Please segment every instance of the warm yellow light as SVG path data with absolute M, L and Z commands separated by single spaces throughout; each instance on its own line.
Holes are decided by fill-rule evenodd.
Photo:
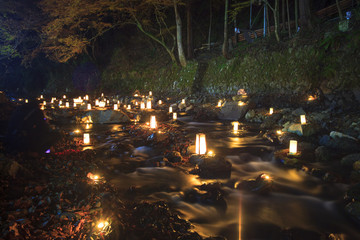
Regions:
M 69 102 L 66 102 L 65 105 L 65 107 L 69 108 Z
M 278 130 L 275 132 L 279 135 L 282 135 L 283 131 L 282 133 L 282 130 Z
M 75 98 L 74 97 L 73 102 L 79 104 L 83 103 L 83 98 L 82 100 L 80 96 L 79 98 Z
M 60 100 L 59 103 L 60 106 L 62 104 L 62 100 Z
M 89 96 L 87 94 L 85 97 L 85 100 L 89 100 Z
M 152 91 L 149 91 L 149 96 L 152 96 Z
M 152 107 L 151 102 L 152 101 L 148 100 L 146 106 L 147 109 L 151 109 Z
M 269 110 L 269 114 L 272 115 L 273 113 L 273 108 L 270 108 Z
M 131 105 L 127 105 L 127 109 L 130 110 L 131 110 Z
M 41 110 L 45 110 L 45 107 L 43 106 L 40 107 Z
M 169 113 L 172 113 L 173 112 L 173 108 L 171 107 L 169 107 Z
M 185 99 L 182 99 L 182 103 L 185 104 Z
M 43 99 L 43 95 L 40 95 L 40 99 Z
M 201 133 L 197 134 L 196 135 L 196 154 L 205 154 L 207 149 L 206 148 L 206 138 L 205 134 Z
M 222 100 L 219 100 L 217 106 L 217 107 L 221 107 L 222 105 Z
M 177 120 L 177 113 L 173 113 L 173 120 Z
M 88 133 L 84 133 L 83 138 L 84 145 L 85 144 L 90 144 L 90 134 Z
M 28 103 L 28 99 L 25 99 L 25 103 Z
M 118 105 L 116 104 L 114 104 L 114 110 L 118 110 Z
M 108 100 L 105 102 L 108 104 L 111 102 Z
M 74 102 L 73 107 L 76 107 L 76 103 L 75 104 Z
M 145 103 L 143 102 L 141 102 L 140 107 L 140 109 L 145 109 Z
M 302 125 L 306 124 L 306 119 L 305 115 L 300 115 L 300 122 Z
M 270 176 L 264 173 L 264 174 L 261 175 L 261 178 L 265 180 L 270 181 L 271 180 Z
M 86 124 L 85 129 L 90 129 L 91 125 L 90 127 L 90 124 Z
M 233 129 L 234 131 L 238 131 L 239 129 L 239 122 L 233 122 Z
M 102 92 L 101 97 L 104 97 L 104 93 L 103 94 Z
M 63 99 L 66 99 L 66 95 L 63 95 Z
M 289 154 L 293 155 L 297 154 L 297 141 L 295 140 L 290 140 L 289 149 Z
M 87 110 L 91 110 L 91 104 L 89 102 L 87 105 Z
M 210 149 L 207 153 L 207 155 L 211 157 L 216 155 L 215 154 L 212 150 L 211 151 Z
M 312 101 L 316 99 L 316 97 L 310 95 L 308 98 L 308 101 Z
M 45 106 L 46 105 L 46 101 L 43 101 L 43 105 Z
M 96 99 L 95 102 L 95 106 L 99 106 L 99 102 L 100 103 L 98 99 Z
M 134 97 L 138 97 L 139 96 L 136 92 L 134 95 Z
M 138 102 L 136 100 L 135 105 L 138 106 Z
M 98 105 L 100 108 L 105 108 L 106 104 L 106 102 L 102 101 L 100 101 Z
M 150 128 L 155 129 L 157 127 L 156 118 L 155 116 L 151 116 L 150 121 Z
M 162 100 L 159 100 L 158 103 L 160 106 L 162 104 Z
M 238 105 L 241 106 L 245 105 L 245 103 L 241 101 L 240 102 L 239 100 Z

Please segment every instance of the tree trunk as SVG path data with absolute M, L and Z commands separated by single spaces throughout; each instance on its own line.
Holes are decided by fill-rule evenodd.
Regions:
M 225 0 L 225 8 L 224 25 L 224 40 L 222 50 L 223 56 L 226 58 L 228 58 L 228 10 L 229 0 Z
M 290 19 L 289 4 L 288 0 L 286 0 L 287 9 L 287 13 L 288 27 L 289 38 L 291 38 L 291 30 Z
M 193 40 L 192 23 L 192 0 L 188 0 L 187 9 L 187 55 L 188 59 L 192 59 L 194 57 Z
M 274 31 L 276 39 L 279 43 L 280 40 L 279 33 L 279 0 L 275 0 L 275 5 L 276 6 L 272 7 L 267 0 L 263 0 L 266 5 L 272 10 L 274 17 L 275 27 Z
M 211 35 L 212 19 L 212 0 L 210 0 L 210 15 L 209 13 L 210 17 L 209 25 L 208 36 L 208 50 L 212 49 L 211 48 Z
M 342 21 L 343 19 L 343 15 L 340 7 L 339 0 L 336 0 L 336 4 L 339 15 L 340 20 Z
M 267 28 L 268 35 L 270 38 L 271 34 L 271 29 L 269 15 L 269 11 L 267 6 L 266 10 L 266 14 Z
M 300 23 L 300 27 L 306 30 L 306 29 L 310 30 L 312 29 L 311 18 L 310 20 L 311 14 L 310 9 L 309 0 L 299 0 L 299 5 L 300 17 L 299 21 Z
M 179 14 L 177 4 L 177 0 L 173 0 L 174 7 L 175 13 L 177 38 L 177 42 L 179 59 L 181 66 L 185 67 L 187 65 L 182 42 L 182 25 L 181 18 Z
M 295 0 L 295 24 L 296 30 L 295 30 L 297 33 L 299 25 L 298 24 L 298 0 Z

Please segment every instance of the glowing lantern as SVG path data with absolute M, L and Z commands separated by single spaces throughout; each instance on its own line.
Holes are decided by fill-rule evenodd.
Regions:
M 43 95 L 40 95 L 40 99 L 43 99 Z
M 297 153 L 297 141 L 295 140 L 290 140 L 289 150 L 289 154 L 292 155 L 296 155 Z
M 89 100 L 89 96 L 87 94 L 85 97 L 85 100 Z
M 183 98 L 181 103 L 185 104 L 185 98 L 184 100 Z
M 160 106 L 162 104 L 162 100 L 159 100 L 158 103 Z
M 273 113 L 273 108 L 270 108 L 269 110 L 269 114 L 272 115 Z
M 62 105 L 62 100 L 60 100 L 59 103 L 59 105 Z
M 28 103 L 28 99 L 25 99 L 25 103 Z
M 152 101 L 148 100 L 146 106 L 147 109 L 151 109 L 152 107 L 151 102 Z
M 282 133 L 282 130 L 278 130 L 277 129 L 276 134 L 281 135 L 282 135 L 283 131 Z
M 51 99 L 51 104 L 55 103 L 54 102 L 54 98 Z
M 69 102 L 66 102 L 65 105 L 66 108 L 69 108 Z
M 239 130 L 239 122 L 233 122 L 233 129 L 235 132 Z
M 131 105 L 127 105 L 127 109 L 130 110 L 131 110 Z
M 308 101 L 312 101 L 316 99 L 315 97 L 310 95 L 308 98 Z
M 245 105 L 245 103 L 241 101 L 240 102 L 239 100 L 238 105 L 241 106 Z
M 206 148 L 206 138 L 205 134 L 201 133 L 197 134 L 196 135 L 196 154 L 205 154 L 207 149 Z
M 305 115 L 300 115 L 300 122 L 302 125 L 306 124 L 306 120 Z
M 140 107 L 140 109 L 145 109 L 145 103 L 143 102 L 141 102 Z
M 76 107 L 76 103 L 74 103 L 73 106 Z
M 42 110 L 45 110 L 45 107 L 43 106 L 42 105 L 40 109 Z
M 138 106 L 138 102 L 136 100 L 135 105 Z
M 85 127 L 85 129 L 90 129 L 91 127 L 91 125 L 87 123 Z
M 177 113 L 173 113 L 173 120 L 177 120 Z
M 149 91 L 149 96 L 152 96 L 152 91 Z
M 88 133 L 84 133 L 83 138 L 84 145 L 85 144 L 90 144 L 90 134 Z
M 106 102 L 102 101 L 99 102 L 99 107 L 101 108 L 105 108 L 106 104 Z
M 114 104 L 114 110 L 118 110 L 118 105 L 116 104 Z
M 173 108 L 171 107 L 169 107 L 169 113 L 172 113 L 173 112 Z
M 207 153 L 207 155 L 211 157 L 215 156 L 215 153 L 211 150 L 210 149 Z
M 87 110 L 91 110 L 91 104 L 89 102 L 87 105 Z
M 108 100 L 105 102 L 108 104 L 111 102 Z
M 222 100 L 219 100 L 217 106 L 217 107 L 221 107 L 222 105 Z
M 157 127 L 156 118 L 155 116 L 151 116 L 150 121 L 150 128 L 155 129 Z
M 43 105 L 45 106 L 46 105 L 46 101 L 43 101 Z
M 100 103 L 98 99 L 96 99 L 95 102 L 95 106 L 99 106 L 99 102 Z
M 66 95 L 63 95 L 63 99 L 66 99 Z
M 104 97 L 104 93 L 103 94 L 102 92 L 101 97 Z

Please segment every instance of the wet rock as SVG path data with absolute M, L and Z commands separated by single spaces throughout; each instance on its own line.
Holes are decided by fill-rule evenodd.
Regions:
M 171 162 L 174 163 L 178 162 L 182 162 L 183 160 L 183 159 L 180 152 L 174 151 L 172 151 L 168 153 L 164 156 Z
M 329 137 L 331 136 L 325 135 L 321 137 L 319 141 L 319 144 L 327 147 L 330 148 L 342 151 L 345 153 L 352 153 L 359 152 L 360 148 L 360 146 L 358 142 L 349 138 L 345 137 L 338 138 L 333 138 Z
M 296 110 L 292 111 L 292 115 L 296 116 L 305 115 L 306 115 L 305 111 L 301 108 L 297 108 L 299 109 L 294 109 Z
M 181 111 L 184 111 L 185 110 L 187 106 L 186 103 L 182 103 L 178 104 L 177 108 Z
M 151 158 L 147 160 L 146 159 L 145 166 L 148 167 L 157 167 L 172 166 L 171 162 L 170 164 L 168 160 L 168 159 L 162 156 L 158 156 L 156 157 Z
M 341 159 L 341 163 L 343 166 L 347 166 L 349 167 L 353 166 L 355 162 L 360 161 L 360 153 L 356 153 L 358 154 L 350 154 L 345 156 Z
M 245 116 L 245 119 L 248 121 L 252 120 L 256 115 L 256 114 L 255 110 L 252 109 L 248 111 Z
M 350 203 L 346 205 L 345 209 L 350 215 L 351 216 L 358 221 L 360 221 L 360 202 L 358 201 L 354 202 L 350 202 Z
M 229 178 L 231 174 L 231 168 L 232 166 L 230 162 L 221 157 L 217 156 L 198 155 L 194 155 L 189 159 L 190 163 L 197 164 L 197 167 L 190 173 L 194 174 L 198 174 L 201 178 L 210 179 L 220 179 Z
M 315 149 L 315 156 L 317 161 L 323 162 L 327 162 L 331 160 L 331 153 L 329 149 L 327 147 L 323 146 L 320 146 Z
M 193 120 L 200 121 L 207 121 L 216 120 L 218 119 L 218 115 L 219 109 L 214 109 L 202 107 L 198 107 L 200 108 L 195 108 L 193 118 Z
M 319 132 L 320 128 L 317 124 L 307 124 L 303 125 L 298 123 L 289 123 L 289 122 L 284 125 L 283 131 L 294 133 L 300 136 L 304 136 L 306 137 L 311 136 Z
M 285 125 L 284 127 L 282 131 L 283 131 L 294 133 L 300 136 L 304 135 L 303 134 L 303 129 L 301 124 L 295 123 L 291 123 L 293 124 Z
M 90 116 L 92 121 L 94 123 L 108 124 L 115 123 L 125 123 L 130 122 L 130 120 L 129 116 L 120 110 L 114 111 L 116 110 L 106 110 L 102 111 L 98 110 L 92 110 L 88 112 L 87 112 L 85 116 L 82 118 L 82 122 L 86 122 Z
M 239 102 L 225 102 L 225 103 L 221 109 L 219 115 L 219 119 L 226 120 L 238 120 L 244 117 L 246 113 L 248 110 L 248 105 L 239 106 L 238 103 Z
M 239 183 L 236 183 L 234 187 L 237 189 L 245 190 L 262 194 L 265 194 L 270 192 L 272 188 L 273 182 L 271 178 L 266 174 L 260 174 L 255 180 L 251 180 L 243 181 Z

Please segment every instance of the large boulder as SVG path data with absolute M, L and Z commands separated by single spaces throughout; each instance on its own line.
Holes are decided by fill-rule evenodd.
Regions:
M 82 122 L 86 122 L 87 120 L 91 119 L 92 123 L 110 124 L 117 123 L 125 123 L 130 122 L 130 119 L 128 115 L 120 110 L 92 110 L 88 112 L 87 112 L 85 116 L 82 118 Z
M 239 106 L 238 103 L 239 102 L 225 102 L 225 103 L 221 109 L 219 115 L 219 119 L 226 120 L 238 120 L 244 117 L 246 113 L 248 110 L 248 105 Z
M 197 155 L 193 155 L 189 160 L 191 164 L 195 164 L 198 166 L 190 173 L 197 174 L 202 178 L 207 179 L 221 179 L 230 178 L 232 165 L 230 162 L 223 158 L 218 156 Z

